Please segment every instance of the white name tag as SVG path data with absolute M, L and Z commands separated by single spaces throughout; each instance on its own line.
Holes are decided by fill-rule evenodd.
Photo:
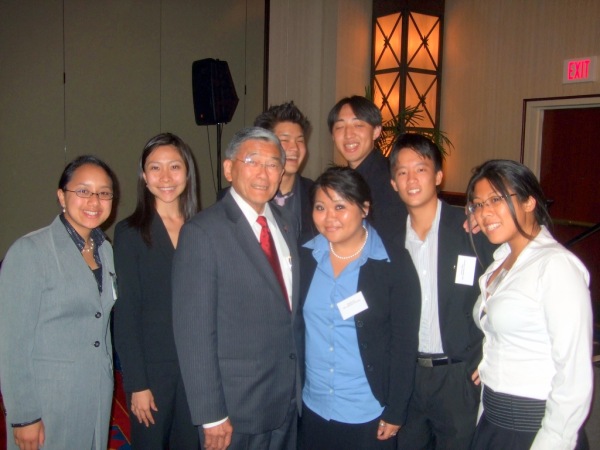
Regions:
M 109 272 L 112 282 L 112 288 L 113 300 L 115 300 L 116 301 L 118 296 L 117 292 L 117 278 L 115 273 Z
M 337 303 L 337 306 L 344 321 L 369 308 L 361 291 L 351 296 Z
M 473 286 L 476 266 L 477 261 L 475 257 L 469 256 L 459 255 L 457 263 L 456 272 L 455 283 L 458 284 Z

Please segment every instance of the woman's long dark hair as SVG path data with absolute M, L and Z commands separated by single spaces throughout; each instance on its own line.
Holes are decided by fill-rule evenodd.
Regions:
M 516 194 L 517 200 L 521 203 L 526 202 L 530 196 L 537 202 L 533 213 L 538 225 L 544 225 L 550 229 L 552 222 L 547 207 L 547 201 L 538 180 L 528 167 L 512 160 L 497 159 L 488 161 L 474 169 L 466 191 L 467 201 L 473 202 L 475 184 L 481 180 L 486 179 L 498 194 L 508 199 L 511 192 Z M 524 231 L 518 222 L 516 212 L 512 201 L 506 201 L 512 218 L 519 233 L 528 239 L 534 238 Z
M 190 147 L 179 137 L 171 133 L 161 133 L 148 141 L 145 145 L 138 164 L 137 202 L 136 208 L 132 215 L 127 219 L 130 226 L 139 230 L 144 242 L 149 246 L 153 245 L 150 230 L 155 211 L 155 196 L 146 188 L 146 182 L 143 177 L 145 164 L 148 157 L 157 147 L 170 145 L 176 148 L 183 160 L 186 167 L 186 186 L 179 198 L 179 208 L 185 222 L 198 212 L 198 201 L 196 167 Z

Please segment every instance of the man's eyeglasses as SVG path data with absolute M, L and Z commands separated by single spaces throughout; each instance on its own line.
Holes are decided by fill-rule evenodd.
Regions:
M 71 192 L 75 193 L 78 197 L 83 198 L 89 198 L 96 194 L 99 200 L 112 200 L 114 196 L 113 192 L 105 191 L 94 193 L 87 189 L 76 189 L 78 190 L 61 189 L 64 191 Z
M 509 194 L 501 196 L 492 196 L 487 199 L 483 202 L 471 203 L 468 204 L 468 208 L 469 212 L 473 214 L 477 212 L 483 212 L 484 207 L 488 207 L 497 208 L 502 201 L 510 197 L 517 195 L 516 193 L 511 193 L 513 194 Z
M 245 159 L 234 158 L 237 160 L 245 164 L 249 168 L 256 170 L 260 168 L 264 168 L 270 173 L 278 174 L 284 169 L 280 162 L 276 161 L 272 161 L 263 163 L 257 161 L 250 157 L 246 157 Z

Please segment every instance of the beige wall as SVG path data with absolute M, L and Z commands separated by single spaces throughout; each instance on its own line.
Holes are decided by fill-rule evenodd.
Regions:
M 234 131 L 249 123 L 262 109 L 264 0 L 187 1 L 183 0 L 63 0 L 1 0 L 0 5 L 0 180 L 0 259 L 17 237 L 49 223 L 58 211 L 56 200 L 56 183 L 65 163 L 81 153 L 94 153 L 107 161 L 116 172 L 121 182 L 123 195 L 119 205 L 118 221 L 131 213 L 135 203 L 136 163 L 146 140 L 159 132 L 170 131 L 180 135 L 193 148 L 200 171 L 202 204 L 207 207 L 215 198 L 213 180 L 216 152 L 216 126 L 196 127 L 193 113 L 191 67 L 193 61 L 210 57 L 228 61 L 240 101 L 232 122 L 224 127 L 223 150 Z M 63 67 L 67 83 L 63 85 Z
M 600 2 L 596 0 L 504 0 L 500 2 L 476 0 L 446 0 L 441 126 L 456 147 L 446 161 L 444 190 L 464 191 L 472 168 L 487 159 L 499 157 L 519 160 L 523 100 L 527 98 L 566 96 L 600 93 L 600 82 L 562 85 L 563 59 L 600 54 Z M 369 84 L 371 28 L 371 0 L 339 0 L 296 2 L 289 0 L 272 0 L 270 52 L 269 99 L 272 104 L 293 98 L 315 125 L 315 132 L 309 143 L 310 159 L 304 173 L 314 177 L 331 161 L 334 153 L 325 123 L 327 113 L 337 99 L 350 94 L 363 94 L 365 85 Z
M 292 0 L 271 0 L 269 64 L 269 104 L 277 104 L 292 99 L 309 118 L 313 126 L 313 133 L 309 141 L 309 157 L 303 173 L 307 176 L 314 178 L 339 155 L 335 152 L 326 123 L 328 112 L 338 99 L 350 95 L 364 95 L 365 86 L 370 85 L 371 0 L 308 0 L 303 2 Z
M 116 171 L 124 188 L 118 219 L 132 212 L 135 194 L 135 164 L 145 140 L 160 131 L 172 131 L 181 135 L 193 148 L 200 167 L 203 207 L 214 201 L 213 172 L 216 147 L 215 127 L 197 127 L 194 122 L 191 89 L 191 62 L 208 56 L 228 61 L 240 100 L 234 119 L 224 128 L 223 147 L 238 128 L 251 123 L 262 107 L 263 0 L 186 1 L 182 0 L 152 0 L 104 1 L 64 0 L 64 48 L 63 43 L 63 0 L 1 0 L 0 5 L 0 173 L 0 257 L 18 236 L 47 224 L 58 211 L 55 199 L 56 181 L 65 162 L 80 153 L 94 152 L 107 160 Z M 505 0 L 501 2 L 474 0 L 446 0 L 441 126 L 456 146 L 446 165 L 446 190 L 463 191 L 472 167 L 492 157 L 519 158 L 523 99 L 600 93 L 600 82 L 562 86 L 562 63 L 567 58 L 600 54 L 600 3 L 596 0 Z M 325 122 L 328 110 L 342 95 L 363 94 L 369 78 L 371 29 L 371 0 L 271 0 L 271 19 L 269 104 L 293 99 L 314 124 L 306 175 L 314 177 L 334 159 L 334 152 Z M 68 83 L 62 84 L 63 63 Z
M 446 0 L 442 96 L 442 126 L 456 147 L 446 164 L 444 190 L 464 192 L 472 168 L 490 158 L 507 158 L 519 160 L 520 154 L 523 100 L 529 98 L 600 94 L 600 82 L 562 85 L 563 59 L 600 55 L 600 2 L 596 0 L 504 0 L 500 2 L 475 0 Z

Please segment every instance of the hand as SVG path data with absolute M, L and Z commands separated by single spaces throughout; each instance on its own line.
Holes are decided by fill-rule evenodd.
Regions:
M 386 440 L 392 437 L 396 436 L 401 426 L 387 423 L 380 419 L 377 434 L 377 440 Z
M 45 438 L 45 431 L 43 421 L 40 421 L 33 424 L 21 427 L 13 427 L 13 436 L 16 444 L 20 450 L 37 450 L 44 446 Z
M 469 215 L 468 211 L 467 214 L 467 218 L 463 224 L 464 229 L 467 234 L 470 230 L 472 234 L 476 234 L 480 232 L 481 230 L 473 215 Z
M 205 450 L 225 450 L 230 445 L 232 436 L 233 428 L 229 419 L 224 422 L 211 428 L 204 428 L 205 441 L 204 446 Z
M 153 396 L 149 388 L 146 390 L 132 393 L 131 402 L 131 410 L 140 423 L 144 423 L 147 428 L 151 424 L 155 424 L 155 422 L 152 414 L 152 410 L 157 412 L 158 410 L 155 404 Z
M 476 386 L 480 385 L 481 381 L 479 377 L 479 373 L 477 368 L 473 373 L 471 377 L 471 379 Z

